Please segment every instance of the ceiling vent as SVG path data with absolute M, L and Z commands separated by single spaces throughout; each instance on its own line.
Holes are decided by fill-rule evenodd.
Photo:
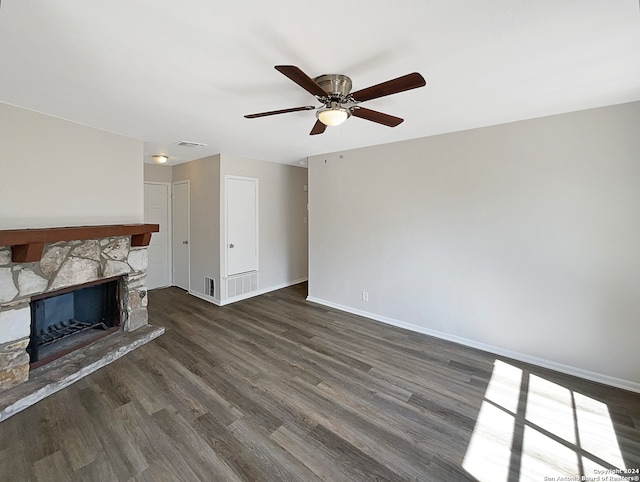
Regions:
M 188 141 L 181 141 L 177 143 L 178 146 L 185 147 L 205 147 L 208 145 L 206 144 L 196 142 Z

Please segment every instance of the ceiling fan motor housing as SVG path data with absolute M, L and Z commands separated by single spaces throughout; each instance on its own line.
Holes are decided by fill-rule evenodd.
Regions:
M 328 94 L 326 95 L 332 99 L 343 101 L 347 99 L 352 87 L 352 82 L 349 77 L 341 74 L 326 74 L 315 78 L 314 81 Z

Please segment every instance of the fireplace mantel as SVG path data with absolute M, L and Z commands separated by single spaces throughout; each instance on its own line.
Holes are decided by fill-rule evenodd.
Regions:
M 96 239 L 113 236 L 131 236 L 131 246 L 136 247 L 148 246 L 151 239 L 151 234 L 159 231 L 159 224 L 127 224 L 123 225 L 105 225 L 32 229 L 0 230 L 0 246 L 12 246 L 12 263 L 25 263 L 39 261 L 42 256 L 44 244 L 61 241 Z

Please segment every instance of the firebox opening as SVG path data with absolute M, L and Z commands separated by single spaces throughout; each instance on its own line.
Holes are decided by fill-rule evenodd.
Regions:
M 31 337 L 27 350 L 30 356 L 31 368 L 36 368 L 107 335 L 116 330 L 119 325 L 119 279 L 112 279 L 87 284 L 32 298 L 31 303 Z

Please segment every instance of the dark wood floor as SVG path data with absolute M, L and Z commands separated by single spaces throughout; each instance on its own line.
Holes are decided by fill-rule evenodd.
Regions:
M 0 424 L 0 480 L 177 481 L 277 481 L 466 480 L 495 481 L 541 480 L 545 477 L 586 474 L 595 468 L 640 468 L 640 395 L 595 384 L 382 324 L 307 302 L 305 283 L 221 308 L 171 288 L 149 292 L 151 323 L 167 327 L 165 335 Z

